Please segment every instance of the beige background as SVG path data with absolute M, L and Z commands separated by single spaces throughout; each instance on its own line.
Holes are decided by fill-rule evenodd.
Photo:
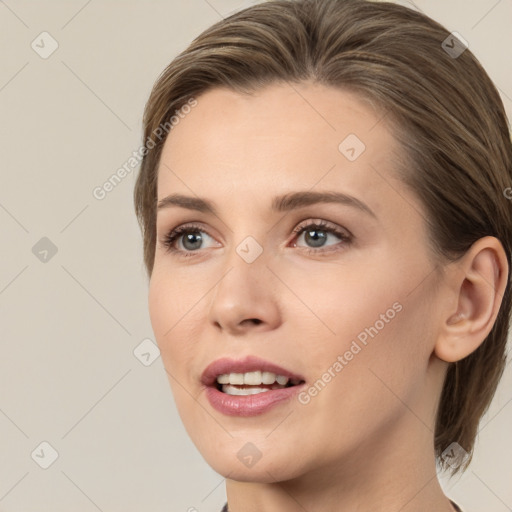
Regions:
M 0 0 L 0 29 L 2 64 L 0 69 L 1 151 L 0 226 L 2 237 L 0 279 L 0 443 L 0 510 L 9 512 L 112 511 L 219 511 L 225 499 L 224 479 L 207 466 L 187 436 L 177 414 L 160 357 L 147 367 L 133 353 L 145 338 L 153 339 L 147 308 L 147 286 L 142 263 L 141 240 L 132 207 L 133 171 L 101 201 L 92 196 L 93 189 L 103 184 L 140 146 L 142 110 L 156 76 L 199 32 L 226 15 L 253 2 L 237 0 L 141 1 L 55 1 L 37 2 Z M 482 423 L 474 462 L 462 478 L 443 483 L 448 493 L 468 511 L 504 512 L 512 510 L 512 373 L 510 364 L 492 406 Z M 512 110 L 512 74 L 510 52 L 512 45 L 512 0 L 447 1 L 416 0 L 415 6 L 464 36 L 499 88 L 510 117 Z M 45 60 L 39 54 L 52 48 L 45 30 L 58 44 L 58 49 Z M 58 452 L 58 458 L 45 470 L 39 465 L 51 462 L 51 450 L 44 440 Z M 47 237 L 58 251 L 53 254 L 42 237 Z

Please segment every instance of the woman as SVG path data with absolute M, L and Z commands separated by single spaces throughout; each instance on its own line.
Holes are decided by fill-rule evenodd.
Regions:
M 271 0 L 236 13 L 206 30 L 166 68 L 155 84 L 144 113 L 145 155 L 134 191 L 136 210 L 144 234 L 144 257 L 148 272 L 150 317 L 180 416 L 191 438 L 210 466 L 226 478 L 227 511 L 452 511 L 461 509 L 444 495 L 437 478 L 438 466 L 455 474 L 469 465 L 480 418 L 489 406 L 504 368 L 511 299 L 512 212 L 505 192 L 512 182 L 512 147 L 503 105 L 492 82 L 461 39 L 424 15 L 395 4 L 355 0 Z

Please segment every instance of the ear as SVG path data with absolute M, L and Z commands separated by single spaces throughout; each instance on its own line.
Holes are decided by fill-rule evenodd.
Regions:
M 456 306 L 447 312 L 442 318 L 443 322 L 440 328 L 434 352 L 439 358 L 447 362 L 454 362 L 462 359 L 469 355 L 481 345 L 493 327 L 500 308 L 508 280 L 508 263 L 505 251 L 498 238 L 487 236 L 476 241 L 467 252 L 446 275 L 450 282 L 450 292 L 454 292 L 449 301 Z

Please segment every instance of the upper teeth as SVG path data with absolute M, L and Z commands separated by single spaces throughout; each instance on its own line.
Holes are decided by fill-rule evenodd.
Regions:
M 245 384 L 249 385 L 272 384 L 277 381 L 278 384 L 285 385 L 290 381 L 288 377 L 277 375 L 275 373 L 263 371 L 252 371 L 254 372 L 222 374 L 217 377 L 217 382 L 220 384 L 230 384 L 241 385 Z

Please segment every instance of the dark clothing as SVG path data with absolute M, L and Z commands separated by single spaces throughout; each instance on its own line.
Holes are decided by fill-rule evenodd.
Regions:
M 452 501 L 450 500 L 452 504 L 457 511 L 458 512 L 462 512 L 462 511 L 458 505 Z M 227 503 L 226 503 L 221 511 L 222 512 L 228 512 Z

